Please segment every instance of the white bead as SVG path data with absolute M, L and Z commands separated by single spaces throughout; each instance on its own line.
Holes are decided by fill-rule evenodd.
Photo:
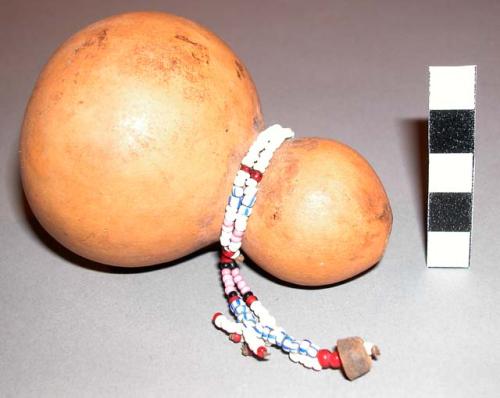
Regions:
M 281 145 L 285 140 L 284 137 L 280 136 L 282 137 L 278 137 L 273 141 L 271 142 L 269 147 L 273 152 L 274 153 Z
M 373 343 L 365 341 L 363 344 L 367 355 L 371 356 L 372 354 L 372 349 L 374 345 Z
M 243 337 L 248 346 L 253 353 L 256 354 L 258 349 L 260 346 L 264 346 L 265 344 L 264 340 L 258 337 L 256 332 L 253 328 L 245 326 L 244 326 L 242 330 L 243 334 Z
M 240 204 L 244 204 L 245 206 L 249 206 L 249 204 L 251 204 L 255 203 L 256 195 L 258 190 L 257 187 L 250 186 L 252 187 L 247 187 L 245 190 L 244 195 Z
M 238 258 L 241 254 L 240 250 L 236 250 L 232 256 L 231 255 L 231 259 L 233 259 L 233 260 Z
M 237 213 L 232 211 L 228 213 L 227 210 L 224 217 L 224 219 L 225 221 L 232 222 L 236 220 L 237 214 Z
M 278 132 L 273 132 L 275 133 L 270 136 L 270 143 L 275 143 L 283 140 L 281 131 L 276 131 Z
M 281 131 L 282 128 L 281 125 L 277 124 L 274 124 L 270 126 L 265 130 L 264 130 L 268 135 L 272 135 L 279 131 Z
M 264 173 L 267 168 L 269 164 L 269 162 L 262 162 L 258 161 L 254 166 L 254 169 L 261 172 L 262 173 Z M 254 179 L 250 180 L 251 181 Z
M 242 187 L 245 185 L 245 181 L 249 178 L 249 173 L 242 171 L 244 170 L 239 170 L 237 173 L 233 183 L 233 185 L 238 187 Z
M 273 151 L 268 149 L 265 149 L 261 154 L 258 161 L 261 162 L 265 161 L 269 162 L 271 159 L 273 155 Z
M 307 348 L 307 355 L 311 357 L 317 356 L 316 355 L 318 350 L 316 349 L 314 345 L 312 345 Z
M 290 354 L 289 352 L 289 358 L 294 362 L 302 364 L 304 367 L 312 369 L 318 371 L 323 369 L 319 363 L 319 361 L 315 358 L 308 357 L 300 354 L 291 352 Z
M 254 194 L 249 194 L 251 195 L 246 195 L 244 196 L 242 202 L 241 200 L 241 204 L 245 206 L 252 207 L 255 201 L 256 195 Z
M 241 245 L 241 242 L 231 242 L 230 240 L 229 246 L 229 250 L 233 252 L 234 252 L 240 249 Z
M 316 371 L 321 371 L 322 369 L 322 367 L 318 360 L 317 359 L 314 363 L 313 361 L 312 369 Z
M 237 176 L 234 181 L 234 186 L 241 187 L 243 187 L 245 184 L 246 178 L 245 178 L 241 176 Z
M 215 320 L 214 322 L 216 327 L 223 330 L 228 333 L 235 333 L 242 334 L 243 325 L 240 323 L 235 322 L 229 319 L 223 315 L 218 315 Z
M 242 170 L 238 170 L 237 175 L 238 173 L 240 177 L 241 175 L 241 177 L 246 179 L 250 177 L 250 176 L 249 172 Z
M 298 354 L 299 347 L 299 343 L 295 341 L 292 341 L 289 346 L 290 352 L 297 352 Z
M 259 158 L 259 153 L 255 153 L 251 154 L 247 154 L 246 157 L 248 158 L 250 165 L 249 167 L 253 167 L 252 166 Z
M 254 165 L 254 169 L 257 164 L 264 165 L 264 169 L 267 168 L 271 160 L 271 158 L 269 157 L 267 158 L 263 158 L 258 160 L 258 162 Z
M 307 352 L 307 351 L 310 346 L 310 341 L 308 340 L 302 340 L 300 343 L 300 349 Z
M 241 198 L 239 198 L 235 196 L 231 195 L 229 198 L 229 206 L 236 209 L 238 208 L 241 202 Z
M 230 217 L 232 217 L 237 214 L 238 209 L 232 206 L 228 205 L 227 205 L 225 209 L 225 216 Z
M 221 235 L 220 236 L 220 242 L 222 246 L 227 246 L 231 243 L 230 239 L 232 235 L 232 233 L 230 232 L 222 231 Z M 233 251 L 232 249 L 231 251 Z
M 247 153 L 246 156 L 250 158 L 251 159 L 258 159 L 260 153 L 262 149 L 258 146 L 252 146 Z
M 221 229 L 222 231 L 227 232 L 231 232 L 233 231 L 233 227 L 230 227 L 223 225 Z
M 284 134 L 284 138 L 286 139 L 293 138 L 295 134 L 292 129 L 288 128 L 283 128 Z
M 247 227 L 248 217 L 242 216 L 243 215 L 238 215 L 236 216 L 235 225 L 235 229 L 237 229 L 239 231 L 243 232 L 245 231 Z
M 249 178 L 249 173 L 243 170 L 238 170 L 237 175 L 237 176 L 241 176 L 245 178 Z
M 268 148 L 272 148 L 274 150 L 281 145 L 281 144 L 284 140 L 281 134 L 276 134 L 272 136 L 270 142 L 268 146 Z
M 274 331 L 276 335 L 276 341 L 277 345 L 281 345 L 286 335 L 284 332 L 283 328 L 279 327 L 274 330 Z
M 252 311 L 259 319 L 262 324 L 270 327 L 274 329 L 276 325 L 276 320 L 263 305 L 258 299 L 257 301 L 253 302 L 250 308 Z
M 259 316 L 259 314 L 262 308 L 263 307 L 261 302 L 258 300 L 256 301 L 255 301 L 250 305 L 250 309 L 253 311 L 256 316 Z
M 251 187 L 256 187 L 258 183 L 253 179 L 248 179 L 246 182 L 246 186 Z
M 300 359 L 299 354 L 294 353 L 290 353 L 289 356 L 289 358 L 293 361 L 291 362 L 300 363 L 299 360 Z
M 241 205 L 238 210 L 238 214 L 244 215 L 244 216 L 248 217 L 250 216 L 252 212 L 252 208 L 250 207 L 244 206 L 246 205 Z
M 258 188 L 255 186 L 246 186 L 244 190 L 244 195 L 247 196 L 253 196 L 257 194 Z
M 277 322 L 275 318 L 268 313 L 267 316 L 263 317 L 262 322 L 266 325 L 272 328 L 274 328 L 275 327 Z
M 267 129 L 260 133 L 258 137 L 256 138 L 255 143 L 257 147 L 263 147 L 269 142 L 269 138 L 271 131 L 270 129 Z
M 242 164 L 249 167 L 253 167 L 252 166 L 254 162 L 250 157 L 246 156 L 242 159 L 241 164 Z
M 232 195 L 238 197 L 239 197 L 243 196 L 244 192 L 244 188 L 239 186 L 234 186 L 232 191 Z

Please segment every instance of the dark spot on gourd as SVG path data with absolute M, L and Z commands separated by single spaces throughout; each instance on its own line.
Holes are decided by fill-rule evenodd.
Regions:
M 63 92 L 62 91 L 58 91 L 51 95 L 51 98 L 54 103 L 58 103 L 63 96 Z
M 377 219 L 385 223 L 386 223 L 390 224 L 392 220 L 392 212 L 388 203 L 385 203 L 381 213 L 377 216 Z
M 235 60 L 236 70 L 237 76 L 240 80 L 241 79 L 245 77 L 245 71 L 243 65 L 237 60 Z
M 187 37 L 186 36 L 177 34 L 176 36 L 175 34 L 175 38 L 186 42 L 196 46 L 199 46 L 200 44 L 191 40 Z
M 318 139 L 311 137 L 307 137 L 303 138 L 297 139 L 290 141 L 291 144 L 295 146 L 295 145 L 307 151 L 311 151 L 317 148 L 319 144 L 319 143 Z
M 256 132 L 260 132 L 263 130 L 264 124 L 263 126 L 263 121 L 261 115 L 255 115 L 253 118 L 253 128 Z
M 91 37 L 86 40 L 78 47 L 73 51 L 75 55 L 87 48 L 97 45 L 98 49 L 103 47 L 106 40 L 107 40 L 108 28 L 104 28 L 99 31 L 98 32 L 95 36 Z
M 209 56 L 207 47 L 201 44 L 194 41 L 183 35 L 179 34 L 173 36 L 177 39 L 187 43 L 193 46 L 194 46 L 194 51 L 191 51 L 191 56 L 197 61 L 201 63 L 204 63 L 208 65 L 210 62 L 210 58 Z
M 107 28 L 103 28 L 97 35 L 97 37 L 98 45 L 102 45 L 105 40 L 106 40 L 107 36 L 108 29 Z
M 276 221 L 279 221 L 281 217 L 280 212 L 280 208 L 278 207 L 276 207 L 272 215 L 272 219 Z

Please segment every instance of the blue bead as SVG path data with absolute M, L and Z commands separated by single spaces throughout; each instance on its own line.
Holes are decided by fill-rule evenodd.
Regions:
M 238 210 L 238 214 L 240 214 L 248 217 L 251 213 L 251 208 L 248 207 L 244 205 L 241 205 Z
M 272 344 L 276 344 L 276 333 L 275 335 L 274 331 L 270 331 L 268 338 L 268 341 Z
M 297 353 L 299 350 L 299 343 L 297 341 L 293 341 L 290 346 L 290 351 L 294 353 Z
M 271 328 L 267 326 L 266 325 L 263 329 L 262 337 L 265 339 L 268 339 L 269 336 L 271 331 Z

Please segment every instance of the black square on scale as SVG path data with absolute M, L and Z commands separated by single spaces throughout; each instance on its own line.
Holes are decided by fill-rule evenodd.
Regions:
M 473 152 L 474 146 L 474 134 L 475 110 L 431 110 L 429 124 L 429 149 L 431 153 L 469 153 Z
M 469 232 L 471 230 L 472 198 L 472 193 L 430 193 L 429 200 L 428 231 L 435 231 Z

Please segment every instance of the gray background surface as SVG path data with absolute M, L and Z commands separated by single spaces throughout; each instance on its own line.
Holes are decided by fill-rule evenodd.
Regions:
M 0 172 L 0 396 L 241 396 L 472 397 L 498 397 L 500 364 L 498 315 L 500 271 L 498 262 L 499 204 L 500 24 L 500 1 L 283 1 L 257 2 L 235 1 L 48 1 L 2 1 L 0 5 Z M 347 283 L 323 289 L 301 289 L 279 284 L 253 268 L 244 270 L 251 286 L 293 335 L 310 337 L 323 346 L 332 346 L 338 337 L 360 335 L 379 344 L 384 353 L 369 375 L 350 384 L 336 371 L 313 372 L 292 364 L 275 349 L 270 361 L 262 363 L 240 356 L 239 349 L 211 325 L 210 317 L 216 310 L 226 311 L 218 280 L 214 251 L 204 251 L 174 264 L 143 273 L 117 273 L 81 260 L 57 245 L 39 228 L 24 207 L 17 174 L 17 141 L 24 108 L 38 74 L 54 49 L 75 31 L 96 20 L 121 12 L 146 9 L 168 11 L 199 21 L 223 38 L 245 62 L 258 88 L 267 125 L 276 122 L 292 127 L 299 136 L 316 135 L 338 139 L 360 151 L 371 163 L 383 181 L 392 204 L 395 224 L 385 258 L 371 271 Z M 478 64 L 478 124 L 475 203 L 472 266 L 467 270 L 426 270 L 424 245 L 425 145 L 427 106 L 427 65 Z M 187 277 L 195 272 L 198 277 L 190 284 Z

